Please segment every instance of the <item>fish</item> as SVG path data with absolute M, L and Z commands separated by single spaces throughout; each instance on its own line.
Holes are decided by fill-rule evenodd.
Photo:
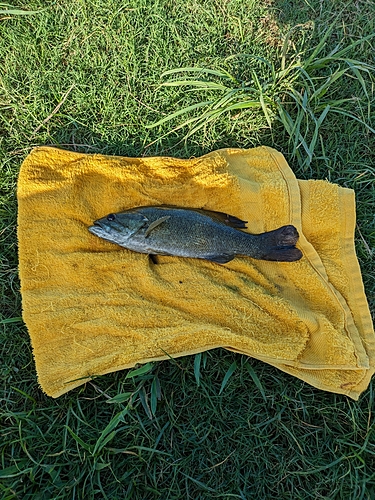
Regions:
M 247 222 L 229 214 L 203 209 L 178 207 L 162 205 L 135 207 L 119 213 L 111 213 L 95 221 L 88 229 L 92 234 L 130 250 L 151 256 L 162 255 L 202 259 L 221 264 L 229 262 L 237 256 L 245 256 L 262 260 L 285 262 L 293 262 L 302 258 L 302 252 L 295 246 L 300 235 L 294 225 L 286 225 L 270 231 L 259 234 L 251 234 L 241 230 L 247 228 Z

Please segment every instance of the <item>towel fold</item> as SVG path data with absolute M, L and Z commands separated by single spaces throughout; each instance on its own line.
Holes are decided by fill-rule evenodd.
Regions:
M 86 382 L 93 377 L 147 362 L 191 354 L 222 347 L 262 360 L 321 389 L 344 394 L 356 399 L 367 388 L 375 366 L 375 336 L 354 248 L 355 200 L 353 191 L 324 181 L 298 181 L 281 154 L 271 148 L 261 147 L 248 150 L 226 149 L 188 160 L 165 157 L 135 158 L 80 154 L 49 147 L 40 147 L 33 150 L 22 165 L 18 183 L 18 236 L 23 317 L 29 331 L 40 385 L 49 396 L 56 397 Z M 261 261 L 239 256 L 225 266 L 202 260 L 160 256 L 158 266 L 150 263 L 148 256 L 129 251 L 90 234 L 87 228 L 98 218 L 136 206 L 163 204 L 202 208 L 229 213 L 247 221 L 249 233 L 262 233 L 286 224 L 295 224 L 300 234 L 299 247 L 304 255 L 300 261 L 291 263 Z

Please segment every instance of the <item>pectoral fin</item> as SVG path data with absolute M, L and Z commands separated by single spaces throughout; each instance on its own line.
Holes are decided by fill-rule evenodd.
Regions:
M 145 237 L 149 236 L 150 233 L 158 226 L 170 218 L 170 216 L 164 216 L 152 222 L 147 229 L 145 233 Z

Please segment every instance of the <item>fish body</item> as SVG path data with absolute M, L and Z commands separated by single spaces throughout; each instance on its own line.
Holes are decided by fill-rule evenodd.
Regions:
M 227 263 L 237 255 L 243 255 L 258 259 L 278 261 L 292 261 L 299 260 L 302 256 L 301 251 L 295 247 L 299 236 L 296 228 L 291 225 L 284 226 L 272 231 L 256 235 L 243 232 L 239 228 L 246 228 L 246 222 L 233 216 L 220 212 L 164 206 L 137 207 L 117 214 L 110 214 L 96 221 L 89 227 L 89 231 L 97 236 L 133 251 L 151 255 L 166 255 L 204 259 L 220 263 Z

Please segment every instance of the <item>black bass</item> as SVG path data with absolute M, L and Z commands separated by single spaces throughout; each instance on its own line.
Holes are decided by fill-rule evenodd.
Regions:
M 95 221 L 93 225 L 88 228 L 92 234 L 133 251 L 151 255 L 164 255 L 204 259 L 222 264 L 230 261 L 237 255 L 249 256 L 253 258 L 274 261 L 296 261 L 302 257 L 302 252 L 295 247 L 299 236 L 297 229 L 290 224 L 271 231 L 256 235 L 246 233 L 240 230 L 246 228 L 246 222 L 233 216 L 220 212 L 164 206 L 137 207 L 120 213 L 111 214 Z

